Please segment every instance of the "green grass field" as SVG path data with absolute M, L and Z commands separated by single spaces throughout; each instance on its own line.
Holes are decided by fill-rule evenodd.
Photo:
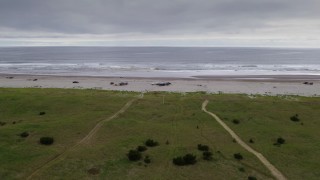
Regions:
M 210 99 L 208 110 L 217 114 L 247 143 L 251 137 L 255 142 L 249 145 L 260 152 L 289 179 L 318 179 L 320 163 L 320 120 L 320 98 L 294 97 L 267 97 L 261 96 L 249 97 L 245 95 L 210 95 L 202 93 L 146 93 L 142 99 L 138 99 L 120 116 L 105 123 L 89 141 L 68 152 L 58 160 L 46 167 L 39 170 L 31 179 L 163 179 L 245 179 L 249 176 L 253 176 L 259 179 L 273 179 L 271 173 L 259 162 L 257 158 L 245 150 L 233 140 L 230 136 L 212 117 L 201 111 L 201 105 L 204 99 Z M 36 170 L 74 145 L 89 133 L 92 128 L 100 121 L 108 118 L 118 111 L 130 100 L 137 97 L 139 93 L 90 90 L 54 89 L 8 89 L 0 88 L 0 95 L 0 165 L 0 179 L 25 179 Z M 159 146 L 150 148 L 141 154 L 150 156 L 151 163 L 146 165 L 143 161 L 133 162 L 129 161 L 126 155 L 130 149 L 134 149 L 139 145 L 143 145 L 145 140 L 150 138 L 160 142 Z M 172 158 L 190 153 L 197 155 L 197 164 L 188 166 L 177 166 L 172 163 Z M 196 149 L 198 144 L 207 144 L 213 153 L 213 161 L 203 161 L 201 152 Z M 47 146 L 39 144 L 39 138 L 43 136 L 51 136 L 56 141 L 51 145 Z M 286 140 L 285 144 L 278 146 L 273 145 L 279 136 Z M 244 159 L 240 161 L 233 158 L 233 153 L 241 153 Z M 289 119 L 295 114 L 299 114 L 300 122 L 294 122 Z M 18 135 L 25 131 L 29 132 L 29 136 L 24 139 Z M 97 171 L 95 175 L 87 171 L 93 168 Z M 240 123 L 234 124 L 232 119 L 238 119 Z M 47 112 L 41 116 L 38 112 Z M 244 172 L 238 169 L 243 168 Z

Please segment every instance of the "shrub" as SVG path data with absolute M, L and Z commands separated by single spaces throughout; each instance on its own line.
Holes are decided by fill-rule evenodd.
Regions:
M 241 172 L 245 172 L 245 169 L 242 167 L 241 167 L 237 169 Z
M 248 176 L 248 180 L 257 180 L 257 178 L 253 176 Z
M 6 125 L 6 122 L 0 122 L 0 126 L 2 126 Z
M 254 143 L 254 140 L 252 138 L 248 141 L 251 143 Z
M 151 147 L 158 146 L 159 144 L 159 143 L 151 139 L 148 139 L 145 143 L 146 146 Z
M 40 144 L 47 145 L 49 145 L 53 144 L 54 140 L 52 137 L 41 137 L 40 140 Z
M 24 138 L 29 136 L 29 133 L 28 132 L 24 132 L 20 134 L 21 135 L 19 136 Z
M 141 159 L 141 157 L 142 157 L 140 152 L 136 150 L 130 150 L 127 155 L 128 159 L 131 161 L 137 161 Z
M 203 151 L 209 151 L 209 147 L 206 145 L 198 144 L 198 150 Z
M 181 156 L 174 158 L 173 159 L 173 163 L 176 165 L 181 166 L 188 165 L 192 165 L 196 163 L 197 162 L 196 157 L 195 155 L 191 154 L 186 154 L 185 156 L 181 157 Z
M 285 143 L 285 139 L 284 139 L 280 137 L 277 139 L 277 144 L 281 144 L 280 145 Z
M 180 157 L 173 158 L 173 164 L 180 166 L 186 165 L 185 164 L 185 163 L 183 159 L 183 157 L 179 156 Z
M 183 158 L 184 161 L 186 165 L 193 164 L 195 164 L 197 162 L 196 157 L 195 155 L 191 154 L 186 154 Z
M 212 154 L 213 156 L 212 152 L 208 151 L 204 151 L 206 152 L 203 152 L 203 159 L 206 160 L 212 160 Z
M 144 158 L 144 162 L 147 164 L 151 163 L 151 158 L 150 160 L 149 156 L 147 156 Z
M 243 156 L 239 153 L 235 153 L 234 156 L 234 158 L 238 160 L 242 160 L 243 158 Z
M 294 114 L 296 115 L 290 117 L 290 120 L 296 122 L 300 121 L 299 116 L 298 118 L 298 114 Z
M 142 152 L 147 150 L 147 147 L 143 146 L 138 146 L 137 149 L 137 151 Z
M 241 122 L 237 119 L 234 119 L 232 122 L 235 124 L 239 124 Z
M 39 115 L 45 115 L 47 113 L 45 112 L 39 112 Z

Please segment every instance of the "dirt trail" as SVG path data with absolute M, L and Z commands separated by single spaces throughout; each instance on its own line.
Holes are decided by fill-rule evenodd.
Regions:
M 286 177 L 274 166 L 260 153 L 253 149 L 243 141 L 241 139 L 238 135 L 223 122 L 218 116 L 211 112 L 206 110 L 206 107 L 209 102 L 208 100 L 205 100 L 202 105 L 202 110 L 216 119 L 216 120 L 232 137 L 233 138 L 237 141 L 236 142 L 249 152 L 255 155 L 272 174 L 276 179 L 281 180 L 286 180 Z
M 38 168 L 31 174 L 26 178 L 27 180 L 31 179 L 38 173 L 42 170 L 49 167 L 55 163 L 53 162 L 55 162 L 63 158 L 63 156 L 67 154 L 69 152 L 78 148 L 80 145 L 85 143 L 89 143 L 91 139 L 103 125 L 104 123 L 113 119 L 119 116 L 120 114 L 125 112 L 132 104 L 135 101 L 139 98 L 143 98 L 143 94 L 142 94 L 137 98 L 135 98 L 126 103 L 120 110 L 111 116 L 106 119 L 99 121 L 91 131 L 83 138 L 79 141 L 73 146 L 71 148 L 67 149 L 54 157 L 48 161 L 43 165 Z

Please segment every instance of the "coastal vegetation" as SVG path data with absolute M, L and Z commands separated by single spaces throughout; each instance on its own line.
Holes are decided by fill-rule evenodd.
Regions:
M 201 103 L 208 98 L 209 102 L 207 109 L 215 113 L 243 139 L 249 142 L 250 146 L 262 154 L 289 179 L 317 179 L 320 175 L 316 170 L 320 165 L 320 158 L 316 155 L 320 153 L 319 134 L 320 98 L 314 97 L 282 96 L 256 96 L 252 99 L 246 95 L 228 94 L 182 93 L 153 92 L 145 93 L 143 98 L 138 98 L 140 93 L 115 91 L 60 89 L 20 89 L 0 88 L 0 122 L 5 125 L 0 126 L 0 179 L 25 179 L 34 173 L 33 178 L 38 179 L 46 179 L 63 177 L 67 179 L 89 179 L 93 178 L 108 179 L 170 179 L 199 179 L 224 179 L 227 173 L 229 179 L 273 179 L 271 173 L 250 153 L 245 150 L 237 143 L 233 143 L 232 138 L 212 117 L 201 111 Z M 89 141 L 75 147 L 76 142 L 81 141 L 99 122 L 112 116 L 122 108 L 131 99 L 137 99 L 126 111 L 118 115 L 110 121 L 105 122 L 97 132 L 93 134 Z M 51 145 L 41 145 L 39 142 L 42 137 L 51 137 L 53 141 Z M 295 113 L 304 124 L 294 123 L 289 120 Z M 62 153 L 63 157 L 56 161 L 50 161 Z M 242 122 L 237 125 L 233 123 L 234 118 Z M 237 160 L 235 154 L 241 155 L 241 161 Z M 272 143 L 285 144 L 278 147 Z M 44 116 L 38 113 L 45 112 Z

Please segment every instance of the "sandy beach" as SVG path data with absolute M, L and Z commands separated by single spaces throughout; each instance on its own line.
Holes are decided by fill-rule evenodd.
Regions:
M 318 76 L 209 76 L 189 78 L 156 78 L 114 77 L 62 76 L 34 75 L 1 74 L 0 77 L 0 87 L 21 88 L 65 88 L 88 89 L 118 90 L 123 91 L 133 91 L 138 92 L 157 91 L 180 92 L 189 92 L 204 91 L 210 93 L 230 93 L 276 95 L 289 95 L 312 96 L 320 96 L 320 81 Z M 151 85 L 156 82 L 171 82 L 171 85 L 165 86 Z M 126 85 L 119 86 L 120 82 L 129 83 Z M 307 82 L 311 84 L 306 84 Z

